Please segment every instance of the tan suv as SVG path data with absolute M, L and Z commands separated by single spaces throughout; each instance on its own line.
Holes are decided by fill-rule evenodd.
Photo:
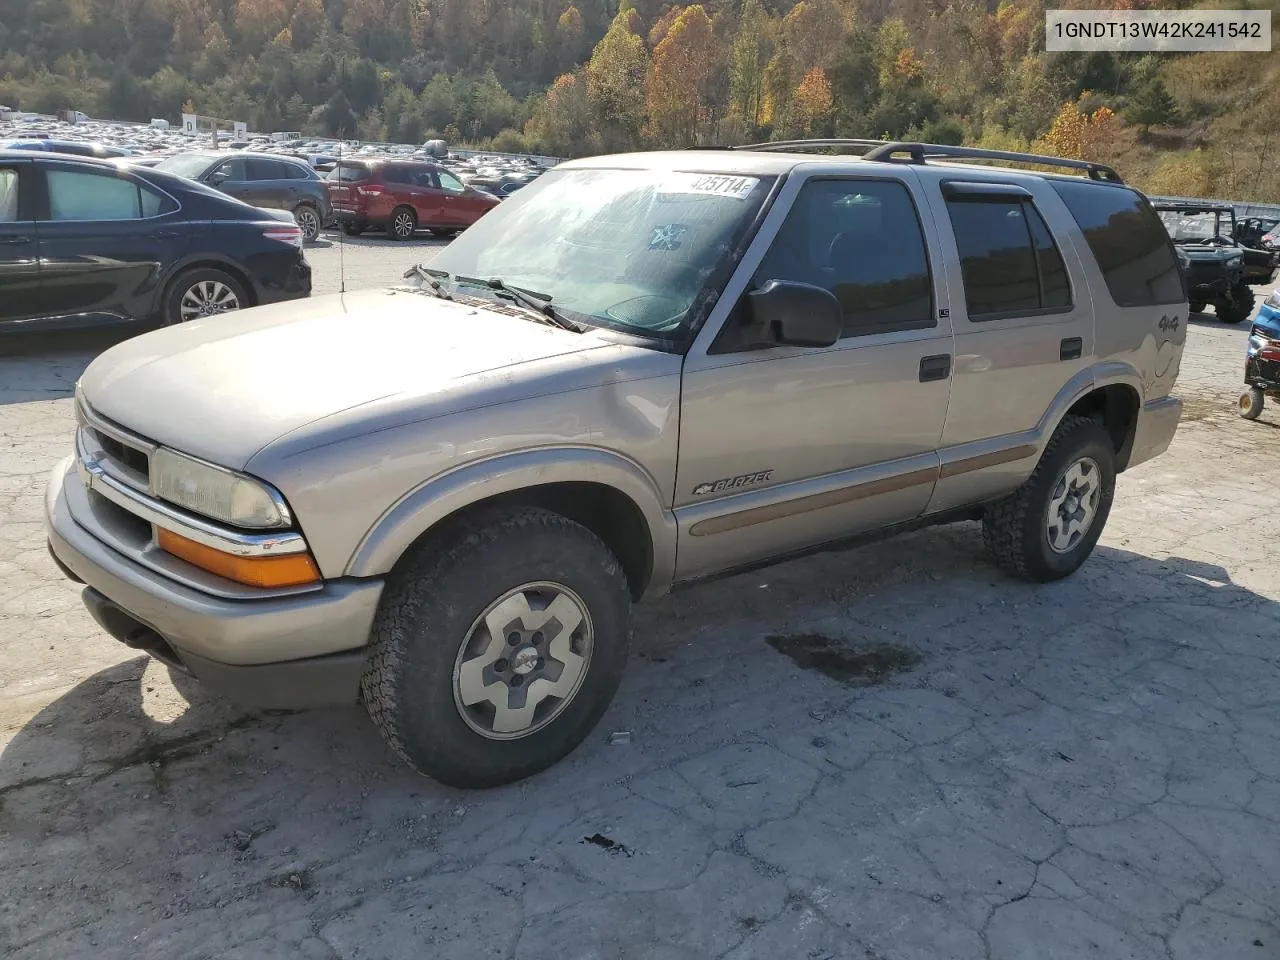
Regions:
M 1111 509 L 1116 474 L 1167 449 L 1181 414 L 1173 396 L 1189 305 L 1171 241 L 1146 200 L 1103 165 L 935 145 L 826 141 L 602 157 L 562 164 L 514 195 L 397 288 L 260 308 L 152 332 L 109 349 L 87 369 L 76 391 L 77 450 L 54 470 L 46 498 L 51 550 L 107 631 L 247 703 L 284 709 L 362 699 L 392 748 L 417 769 L 452 785 L 485 786 L 517 780 L 555 763 L 585 738 L 611 702 L 628 652 L 632 602 L 695 581 L 894 527 L 979 518 L 995 562 L 1013 574 L 1039 582 L 1070 575 L 1091 553 Z M 964 162 L 975 159 L 1057 166 L 1068 173 L 1044 174 Z

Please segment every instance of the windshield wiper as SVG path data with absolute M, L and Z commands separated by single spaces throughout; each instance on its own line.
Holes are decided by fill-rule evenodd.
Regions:
M 458 275 L 454 279 L 456 283 L 465 283 L 486 287 L 536 312 L 550 325 L 581 334 L 586 328 L 562 315 L 552 305 L 550 295 L 508 285 L 499 276 L 486 279 Z
M 453 298 L 444 287 L 441 280 L 450 278 L 450 274 L 446 271 L 430 268 L 420 264 L 416 264 L 404 274 L 405 278 L 416 276 L 422 279 L 433 291 L 436 296 L 443 299 L 452 300 Z

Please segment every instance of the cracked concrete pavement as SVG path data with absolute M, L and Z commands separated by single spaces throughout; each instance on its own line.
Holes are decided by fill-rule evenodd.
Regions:
M 1188 414 L 1168 455 L 1123 476 L 1103 544 L 1074 579 L 1041 588 L 1003 578 L 986 560 L 976 524 L 937 529 L 849 552 L 826 554 L 691 590 L 638 609 L 634 655 L 618 697 L 595 735 L 563 764 L 528 782 L 483 794 L 446 790 L 397 766 L 359 709 L 261 717 L 238 710 L 106 638 L 46 556 L 39 509 L 46 470 L 69 448 L 71 383 L 100 343 L 0 357 L 0 953 L 16 958 L 398 958 L 892 960 L 1079 960 L 1267 960 L 1280 956 L 1280 597 L 1274 479 L 1280 472 L 1280 408 L 1249 424 L 1234 416 L 1246 328 L 1194 321 L 1180 384 Z M 801 633 L 859 650 L 898 649 L 920 662 L 880 683 L 837 681 L 783 656 L 775 640 Z

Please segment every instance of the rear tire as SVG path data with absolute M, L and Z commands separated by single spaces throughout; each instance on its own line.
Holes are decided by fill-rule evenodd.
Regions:
M 1255 387 L 1251 387 L 1242 393 L 1239 399 L 1239 415 L 1246 420 L 1257 420 L 1263 411 L 1265 401 L 1265 395 L 1262 389 Z
M 406 241 L 412 238 L 417 229 L 417 219 L 415 211 L 407 206 L 400 206 L 393 210 L 386 226 L 386 230 L 389 238 L 398 241 Z
M 1252 314 L 1255 302 L 1255 296 L 1253 292 L 1247 285 L 1239 284 L 1232 290 L 1232 297 L 1230 301 L 1224 299 L 1216 302 L 1215 307 L 1216 315 L 1220 321 L 1230 324 L 1237 324 L 1249 318 Z
M 294 209 L 293 214 L 295 222 L 302 231 L 304 242 L 315 242 L 320 236 L 322 225 L 320 216 L 315 207 L 308 203 L 301 203 Z
M 586 528 L 546 509 L 515 507 L 485 513 L 403 560 L 387 583 L 374 624 L 370 656 L 361 683 L 362 698 L 373 721 L 394 751 L 414 769 L 450 787 L 486 788 L 517 781 L 552 766 L 575 749 L 597 724 L 616 692 L 626 659 L 631 627 L 630 593 L 620 563 L 604 543 Z
M 1105 526 L 1115 491 L 1115 455 L 1110 435 L 1098 422 L 1084 417 L 1067 416 L 1057 428 L 1030 478 L 1012 495 L 987 508 L 983 521 L 984 542 L 999 567 L 1011 575 L 1035 582 L 1048 582 L 1066 577 L 1078 569 L 1090 555 Z
M 162 320 L 166 325 L 170 325 L 245 308 L 251 305 L 241 282 L 224 271 L 211 268 L 198 268 L 181 273 L 171 283 L 166 294 Z

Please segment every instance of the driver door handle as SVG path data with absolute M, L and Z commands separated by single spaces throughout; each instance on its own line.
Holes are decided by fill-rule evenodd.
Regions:
M 949 377 L 951 366 L 951 358 L 950 354 L 927 356 L 920 360 L 919 377 L 920 382 L 929 382 L 945 380 Z

